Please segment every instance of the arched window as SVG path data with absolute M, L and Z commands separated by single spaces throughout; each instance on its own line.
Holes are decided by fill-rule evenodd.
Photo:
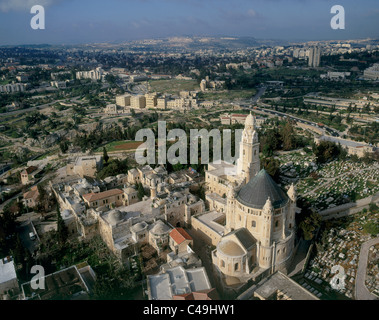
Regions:
M 225 265 L 225 261 L 223 260 L 221 260 L 221 267 L 223 267 L 224 269 Z
M 292 228 L 292 224 L 290 223 L 289 225 L 289 229 L 291 229 Z
M 235 263 L 234 269 L 236 272 L 239 268 L 239 263 Z
M 275 222 L 275 227 L 278 227 L 278 221 Z
M 251 226 L 255 228 L 256 226 L 256 221 L 254 220 L 253 220 L 251 225 L 253 225 Z

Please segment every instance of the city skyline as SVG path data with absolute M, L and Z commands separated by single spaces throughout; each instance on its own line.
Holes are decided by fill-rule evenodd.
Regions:
M 274 39 L 291 41 L 340 40 L 370 38 L 379 38 L 379 4 L 373 0 L 368 0 L 361 4 L 351 0 L 336 1 L 324 0 L 319 1 L 275 0 L 266 1 L 260 0 L 251 1 L 241 0 L 234 2 L 232 7 L 226 0 L 217 1 L 211 0 L 204 2 L 197 0 L 174 1 L 170 0 L 132 0 L 128 1 L 114 0 L 108 1 L 106 6 L 99 1 L 83 1 L 41 0 L 16 1 L 0 0 L 0 45 L 39 44 L 72 44 L 106 42 L 119 42 L 155 38 L 179 36 L 246 36 L 261 39 Z M 30 21 L 33 16 L 29 11 L 34 4 L 44 5 L 46 17 L 46 30 L 33 30 L 30 26 Z M 330 21 L 334 14 L 330 13 L 331 7 L 337 4 L 344 6 L 346 28 L 342 30 L 333 30 L 330 26 Z

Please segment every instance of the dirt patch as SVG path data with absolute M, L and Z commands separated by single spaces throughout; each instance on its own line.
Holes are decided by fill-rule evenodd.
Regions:
M 128 142 L 130 143 L 125 143 L 115 146 L 114 147 L 115 150 L 131 150 L 135 149 L 143 143 L 144 142 Z

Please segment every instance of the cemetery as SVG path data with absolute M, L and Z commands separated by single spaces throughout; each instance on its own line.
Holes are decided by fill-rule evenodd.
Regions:
M 379 210 L 372 211 L 364 210 L 352 216 L 326 221 L 321 227 L 311 258 L 302 278 L 298 283 L 317 288 L 321 298 L 323 294 L 329 297 L 332 291 L 354 300 L 355 279 L 358 266 L 358 261 L 362 243 L 371 239 L 375 238 L 376 235 L 367 232 L 365 226 L 371 223 L 378 223 L 379 215 Z M 366 279 L 369 290 L 373 291 L 378 288 L 378 261 L 379 253 L 378 246 L 370 248 L 368 272 Z M 334 272 L 333 267 L 341 270 L 338 272 Z
M 295 152 L 276 157 L 280 162 L 280 181 L 282 185 L 287 185 L 295 183 L 298 194 L 308 200 L 316 211 L 321 211 L 327 209 L 346 203 L 352 202 L 376 194 L 379 190 L 379 166 L 377 162 L 369 165 L 359 162 L 354 162 L 350 160 L 344 161 L 340 161 L 336 160 L 322 165 L 317 165 L 314 155 L 308 153 L 295 151 Z
M 366 279 L 365 283 L 368 290 L 373 293 L 379 296 L 379 244 L 370 247 L 369 252 L 367 270 Z

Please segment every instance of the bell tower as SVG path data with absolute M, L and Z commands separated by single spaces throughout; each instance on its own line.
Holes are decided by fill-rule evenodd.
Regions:
M 254 128 L 256 128 L 254 116 L 250 112 L 245 121 L 245 127 L 242 134 L 242 138 L 239 147 L 239 156 L 237 164 L 237 174 L 245 178 L 245 183 L 248 183 L 260 170 L 259 146 L 258 135 Z

